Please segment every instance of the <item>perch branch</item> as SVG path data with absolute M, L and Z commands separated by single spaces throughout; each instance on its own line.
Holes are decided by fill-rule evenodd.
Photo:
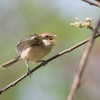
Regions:
M 80 46 L 84 44 L 90 40 L 90 38 L 87 39 L 73 46 L 72 47 L 61 52 L 46 60 L 46 64 L 47 63 L 55 59 L 64 54 L 72 51 Z M 27 73 L 25 74 L 13 82 L 8 85 L 2 89 L 0 90 L 0 94 L 1 94 L 6 91 L 10 88 L 14 86 L 25 78 L 30 74 Z M 44 65 L 42 62 L 41 64 L 40 64 L 34 68 L 30 71 L 32 73 Z M 95 37 L 96 38 L 100 36 L 100 31 L 98 31 Z M 93 30 L 93 27 L 89 28 L 92 30 Z

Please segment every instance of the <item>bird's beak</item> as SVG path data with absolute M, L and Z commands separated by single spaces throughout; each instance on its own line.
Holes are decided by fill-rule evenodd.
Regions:
M 50 40 L 50 41 L 56 43 L 54 42 L 58 42 L 57 41 L 53 39 L 58 35 L 53 35 Z

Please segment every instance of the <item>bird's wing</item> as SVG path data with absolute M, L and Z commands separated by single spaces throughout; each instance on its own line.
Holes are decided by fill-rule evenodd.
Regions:
M 18 53 L 21 54 L 23 51 L 24 50 L 31 46 L 37 45 L 41 43 L 42 41 L 42 39 L 39 35 L 35 34 L 34 35 L 30 35 L 25 37 L 20 40 L 16 46 L 16 48 L 15 48 Z

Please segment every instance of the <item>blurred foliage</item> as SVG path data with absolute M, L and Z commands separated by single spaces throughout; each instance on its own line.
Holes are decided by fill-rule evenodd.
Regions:
M 52 0 L 48 1 L 46 0 L 42 0 L 41 2 L 34 0 L 20 0 L 12 0 L 14 1 L 9 0 L 5 0 L 5 4 L 1 0 L 0 11 L 0 55 L 1 57 L 0 64 L 12 58 L 17 56 L 17 53 L 16 53 L 14 48 L 18 41 L 25 36 L 36 33 L 40 34 L 44 32 L 51 32 L 52 34 L 56 34 L 57 36 L 56 40 L 58 41 L 52 52 L 46 57 L 43 59 L 46 59 L 76 44 L 90 36 L 91 31 L 90 30 L 71 27 L 70 24 L 74 19 L 76 19 L 71 16 L 67 15 L 67 17 L 61 17 L 58 12 L 54 6 L 56 2 Z M 25 79 L 19 83 L 14 87 L 10 89 L 1 95 L 0 98 L 2 100 L 25 100 L 29 99 L 30 100 L 32 99 L 37 100 L 41 99 L 42 100 L 65 100 L 69 91 L 73 77 L 75 73 L 81 54 L 83 50 L 84 46 L 83 46 L 79 48 L 70 53 L 60 57 L 51 62 L 44 67 L 40 68 L 38 71 L 34 72 L 31 78 L 29 77 Z M 17 63 L 10 68 L 4 70 L 0 69 L 0 88 L 4 87 L 18 78 L 22 75 L 27 71 L 26 67 L 23 61 Z M 90 98 L 90 94 L 91 95 L 90 91 L 86 92 L 85 87 L 84 85 L 85 88 L 83 88 L 78 91 L 77 96 L 77 100 L 88 100 L 95 100 Z M 100 48 L 96 45 L 92 51 L 93 53 L 96 49 L 97 51 L 97 55 L 98 55 Z M 32 68 L 38 64 L 29 63 L 30 68 Z M 64 10 L 66 12 L 71 9 L 68 8 Z M 99 44 L 98 39 L 97 44 Z M 86 95 L 89 94 L 88 96 L 83 96 Z M 90 69 L 89 72 L 91 71 Z M 85 76 L 88 77 L 90 76 Z

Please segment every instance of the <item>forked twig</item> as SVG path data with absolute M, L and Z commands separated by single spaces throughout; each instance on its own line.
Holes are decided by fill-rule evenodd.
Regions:
M 79 63 L 79 65 L 76 72 L 72 85 L 70 91 L 68 95 L 67 100 L 73 100 L 76 92 L 78 88 L 79 84 L 80 86 L 80 81 L 82 77 L 85 67 L 87 60 L 88 57 L 92 46 L 94 41 L 94 38 L 99 28 L 100 24 L 100 18 L 96 26 L 96 27 L 93 31 L 92 35 L 89 40 L 89 41 L 86 46 L 83 53 Z

